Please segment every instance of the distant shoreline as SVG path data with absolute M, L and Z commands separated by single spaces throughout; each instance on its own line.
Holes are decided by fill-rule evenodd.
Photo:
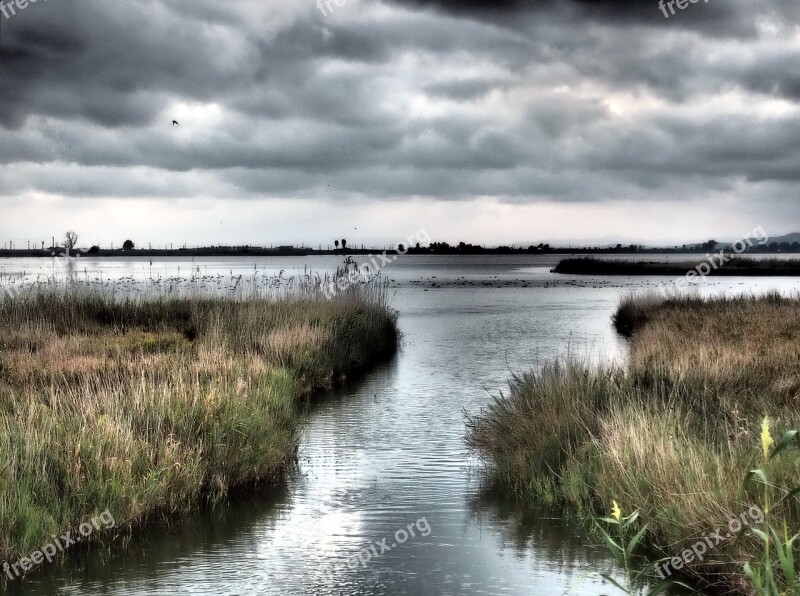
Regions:
M 121 249 L 78 250 L 71 252 L 72 256 L 88 258 L 141 257 L 228 257 L 232 256 L 271 257 L 338 256 L 365 256 L 382 254 L 393 255 L 456 256 L 509 255 L 586 255 L 691 254 L 706 255 L 707 249 L 669 249 L 659 248 L 631 250 L 630 248 L 555 248 L 541 249 L 537 247 L 525 248 L 500 247 L 496 248 L 484 248 L 472 245 L 462 248 L 457 246 L 445 247 L 440 245 L 435 248 L 411 248 L 403 252 L 393 249 L 387 250 L 375 248 L 367 249 L 349 249 L 322 250 L 307 248 L 218 247 L 183 249 L 137 249 L 125 251 Z M 32 250 L 26 249 L 0 250 L 0 258 L 51 258 L 64 255 L 65 250 L 61 247 L 42 250 L 38 249 Z M 800 255 L 800 251 L 762 249 L 748 254 Z
M 590 258 L 568 258 L 559 262 L 552 272 L 558 274 L 612 276 L 667 276 L 682 277 L 697 269 L 699 263 L 693 262 L 668 263 L 664 262 L 606 260 Z M 743 257 L 737 257 L 718 267 L 708 267 L 708 272 L 704 275 L 753 277 L 766 276 L 800 276 L 800 261 L 775 259 L 760 260 Z

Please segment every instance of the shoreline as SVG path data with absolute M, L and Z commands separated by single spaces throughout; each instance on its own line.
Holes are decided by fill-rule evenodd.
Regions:
M 0 443 L 5 482 L 0 487 L 5 514 L 0 517 L 0 560 L 10 564 L 52 540 L 51 536 L 72 530 L 99 511 L 111 511 L 116 521 L 113 532 L 98 533 L 85 543 L 110 544 L 156 517 L 176 517 L 262 485 L 280 483 L 292 468 L 309 399 L 362 374 L 396 354 L 400 338 L 396 312 L 388 308 L 379 288 L 356 287 L 331 301 L 311 293 L 281 300 L 230 300 L 204 297 L 113 300 L 90 292 L 0 299 L 0 391 L 9 406 L 0 415 L 8 439 Z
M 669 276 L 678 278 L 697 273 L 698 267 L 706 263 L 708 272 L 704 272 L 704 276 L 751 277 L 775 277 L 800 276 L 800 259 L 754 259 L 746 257 L 736 257 L 721 265 L 715 267 L 708 265 L 708 261 L 673 263 L 649 261 L 623 261 L 586 258 L 564 259 L 550 272 L 567 275 L 624 276 Z
M 800 388 L 800 301 L 773 294 L 761 297 L 663 299 L 653 295 L 625 298 L 613 318 L 617 330 L 628 338 L 631 353 L 628 363 L 599 368 L 580 362 L 565 360 L 512 378 L 510 392 L 500 397 L 482 413 L 467 420 L 467 443 L 487 465 L 488 479 L 500 489 L 527 503 L 559 503 L 587 516 L 606 514 L 617 501 L 625 513 L 638 512 L 640 519 L 635 530 L 648 526 L 640 543 L 657 557 L 674 558 L 758 504 L 766 512 L 754 487 L 740 494 L 747 471 L 763 465 L 773 485 L 776 500 L 790 491 L 800 473 L 800 461 L 794 448 L 787 457 L 763 464 L 758 433 L 765 416 L 772 422 L 776 437 L 800 424 L 800 409 L 795 402 Z M 747 593 L 751 590 L 743 569 L 744 562 L 756 565 L 764 547 L 750 529 L 740 539 L 718 542 L 701 557 L 680 567 L 680 575 L 707 589 Z M 770 510 L 765 522 L 781 529 L 785 518 L 791 535 L 800 528 L 800 506 L 789 501 L 778 510 Z
M 276 249 L 260 247 L 214 247 L 190 249 L 138 249 L 127 251 L 121 249 L 77 250 L 70 254 L 70 258 L 137 258 L 160 257 L 176 258 L 181 257 L 251 257 L 372 256 L 383 254 L 395 256 L 411 255 L 416 256 L 477 256 L 580 255 L 668 255 L 693 254 L 704 255 L 708 252 L 703 249 L 661 249 L 657 248 L 640 250 L 577 248 L 552 248 L 548 249 L 499 247 L 493 248 L 470 247 L 463 249 L 454 246 L 447 248 L 409 248 L 401 252 L 394 248 L 386 249 L 377 248 L 324 250 L 308 248 L 288 248 Z M 0 258 L 31 258 L 48 259 L 65 256 L 63 246 L 54 249 L 40 250 L 0 249 Z M 749 255 L 790 255 L 800 257 L 800 252 L 781 250 L 761 250 L 745 253 Z

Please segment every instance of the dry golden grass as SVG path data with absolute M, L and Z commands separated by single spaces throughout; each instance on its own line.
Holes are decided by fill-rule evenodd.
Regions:
M 723 303 L 670 301 L 652 310 L 645 325 L 636 331 L 631 340 L 631 359 L 633 368 L 643 369 L 655 365 L 664 366 L 668 375 L 675 379 L 691 378 L 700 373 L 704 378 L 720 384 L 728 383 L 732 379 L 745 377 L 751 390 L 767 390 L 782 401 L 790 402 L 800 398 L 800 308 L 796 301 L 767 298 L 762 300 L 730 300 Z M 755 380 L 762 381 L 757 386 L 751 383 Z
M 117 521 L 117 532 L 126 531 L 150 515 L 181 512 L 223 498 L 232 487 L 278 479 L 293 461 L 303 414 L 299 403 L 310 391 L 330 386 L 334 380 L 394 353 L 398 338 L 395 314 L 380 303 L 352 292 L 335 300 L 302 297 L 281 301 L 196 298 L 160 298 L 152 300 L 118 300 L 94 293 L 30 294 L 0 303 L 0 559 L 14 559 L 48 542 L 53 534 L 65 531 L 108 509 Z
M 664 556 L 675 556 L 704 536 L 710 535 L 759 501 L 751 493 L 740 497 L 741 480 L 759 455 L 759 420 L 769 414 L 777 431 L 800 427 L 800 301 L 773 296 L 709 300 L 682 298 L 658 302 L 651 295 L 642 300 L 626 299 L 616 316 L 617 326 L 631 333 L 631 360 L 625 369 L 596 370 L 578 363 L 567 363 L 514 379 L 511 392 L 469 423 L 471 447 L 486 456 L 495 479 L 525 498 L 569 501 L 582 509 L 594 510 L 617 500 L 627 512 L 638 508 L 648 526 L 649 544 Z M 724 542 L 708 553 L 703 562 L 690 564 L 685 570 L 703 583 L 745 592 L 741 565 L 760 549 L 752 538 Z M 800 457 L 795 454 L 769 463 L 769 474 L 779 487 L 795 486 L 800 473 Z M 795 503 L 780 511 L 795 531 L 800 530 L 800 510 Z
M 262 354 L 268 359 L 288 366 L 297 355 L 303 355 L 321 345 L 326 345 L 330 337 L 324 328 L 305 323 L 298 326 L 286 326 L 271 331 L 261 338 L 255 340 L 256 351 Z

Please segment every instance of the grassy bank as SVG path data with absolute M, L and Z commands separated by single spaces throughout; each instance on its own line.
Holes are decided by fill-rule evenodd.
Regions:
M 561 363 L 513 379 L 510 392 L 469 423 L 468 442 L 487 461 L 492 478 L 522 498 L 566 502 L 586 512 L 606 512 L 614 499 L 628 512 L 638 508 L 647 527 L 646 542 L 664 556 L 676 556 L 761 501 L 753 491 L 738 495 L 746 472 L 760 463 L 759 422 L 768 414 L 776 430 L 800 427 L 800 301 L 776 296 L 714 299 L 686 298 L 663 301 L 653 298 L 624 300 L 614 320 L 631 338 L 628 366 L 599 369 L 574 362 Z M 747 592 L 741 566 L 763 549 L 750 533 L 724 542 L 684 569 L 704 584 Z M 795 451 L 768 464 L 768 473 L 776 487 L 793 486 L 800 475 L 800 462 Z M 786 518 L 791 533 L 800 529 L 800 510 L 792 501 L 775 514 Z
M 0 558 L 12 561 L 51 541 L 53 537 L 108 509 L 114 515 L 117 532 L 125 532 L 152 515 L 180 513 L 224 497 L 234 487 L 279 479 L 293 461 L 303 415 L 300 402 L 313 391 L 326 388 L 395 353 L 398 337 L 396 319 L 379 288 L 354 286 L 330 301 L 311 291 L 280 299 L 160 296 L 138 299 L 108 295 L 98 291 L 38 291 L 0 300 Z
M 708 258 L 699 257 L 697 261 L 676 263 L 584 258 L 570 258 L 560 261 L 553 270 L 554 273 L 576 275 L 597 275 L 644 276 L 651 275 L 681 277 L 692 271 L 697 272 L 697 266 L 707 262 L 707 271 L 703 270 L 704 275 L 723 276 L 800 276 L 800 259 L 754 259 L 743 257 L 736 257 L 720 265 L 718 258 L 710 266 Z

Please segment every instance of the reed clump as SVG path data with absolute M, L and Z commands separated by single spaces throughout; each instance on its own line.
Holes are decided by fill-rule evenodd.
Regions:
M 680 277 L 688 274 L 697 275 L 699 271 L 706 269 L 701 275 L 722 276 L 800 276 L 800 263 L 797 259 L 763 258 L 759 259 L 739 256 L 729 257 L 721 263 L 716 254 L 713 258 L 699 255 L 695 261 L 676 262 L 658 261 L 639 261 L 620 259 L 608 259 L 592 257 L 573 257 L 562 259 L 552 271 L 559 274 L 574 275 L 625 276 L 667 276 Z
M 742 479 L 759 455 L 758 438 L 762 420 L 766 414 L 778 428 L 797 428 L 800 424 L 800 300 L 775 295 L 707 299 L 689 297 L 659 300 L 651 296 L 625 298 L 614 320 L 631 337 L 628 365 L 597 368 L 576 361 L 563 362 L 514 378 L 509 392 L 469 422 L 468 445 L 486 459 L 492 478 L 525 499 L 567 502 L 586 512 L 595 512 L 616 499 L 626 510 L 639 510 L 647 529 L 646 542 L 662 556 L 676 556 L 704 537 L 727 525 L 759 500 L 751 490 L 741 495 Z M 681 570 L 702 583 L 746 593 L 749 589 L 742 568 L 762 547 L 750 532 L 737 539 L 725 540 Z M 794 445 L 782 457 L 768 462 L 770 482 L 776 491 L 795 485 L 800 472 L 800 455 Z M 800 507 L 790 498 L 781 511 L 790 529 L 800 530 Z
M 72 287 L 25 292 L 0 300 L 0 559 L 15 560 L 102 511 L 109 510 L 117 521 L 115 532 L 126 532 L 150 516 L 183 512 L 222 499 L 234 487 L 279 480 L 294 462 L 303 415 L 302 402 L 311 392 L 331 386 L 394 353 L 398 340 L 396 314 L 387 305 L 384 291 L 357 286 L 330 301 L 314 290 L 276 298 L 157 294 L 148 296 L 113 293 Z M 98 532 L 92 539 L 113 538 Z

